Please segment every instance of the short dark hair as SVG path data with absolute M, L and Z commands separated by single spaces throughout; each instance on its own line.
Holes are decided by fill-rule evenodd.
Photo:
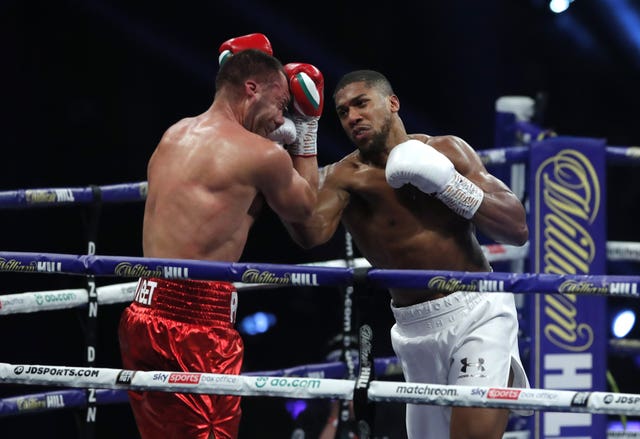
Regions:
M 369 87 L 375 87 L 383 94 L 388 96 L 394 94 L 393 89 L 388 79 L 382 73 L 372 70 L 368 70 L 358 70 L 350 72 L 342 76 L 342 77 L 337 84 L 333 96 L 334 100 L 337 92 L 349 84 L 356 82 L 364 82 Z
M 268 82 L 279 72 L 284 72 L 284 68 L 278 59 L 262 51 L 255 49 L 247 49 L 234 54 L 227 59 L 219 69 L 216 78 L 215 83 L 216 91 L 227 84 L 234 86 L 240 86 L 249 78 L 255 78 L 260 81 Z

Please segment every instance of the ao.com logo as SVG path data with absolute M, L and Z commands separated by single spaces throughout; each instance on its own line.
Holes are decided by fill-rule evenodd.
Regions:
M 36 294 L 35 298 L 37 305 L 44 305 L 45 303 L 68 302 L 73 302 L 76 298 L 76 294 L 72 292 L 66 292 L 68 293 L 61 292 L 63 293 L 45 294 Z
M 23 373 L 24 371 L 24 366 L 16 366 L 14 369 L 14 373 L 17 375 L 19 375 Z
M 257 377 L 255 381 L 255 386 L 258 388 L 262 388 L 268 385 L 273 388 L 285 388 L 289 387 L 298 388 L 312 388 L 316 389 L 320 387 L 321 383 L 320 379 L 296 378 L 274 377 L 269 379 L 269 377 Z

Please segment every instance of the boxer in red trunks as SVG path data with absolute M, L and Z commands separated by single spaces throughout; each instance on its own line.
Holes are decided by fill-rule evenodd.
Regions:
M 120 337 L 124 368 L 135 370 L 193 371 L 239 374 L 242 363 L 243 341 L 234 327 L 237 294 L 233 285 L 225 282 L 144 278 L 139 280 L 134 300 L 122 317 Z M 240 420 L 240 398 L 221 395 L 179 394 L 164 392 L 130 392 L 130 400 L 138 428 L 143 437 L 190 438 L 208 438 L 212 427 L 216 438 L 234 437 Z
M 322 110 L 323 80 L 321 73 L 313 66 L 299 63 L 283 66 L 272 54 L 270 43 L 262 33 L 230 39 L 221 46 L 221 65 L 216 78 L 216 92 L 212 106 L 201 115 L 180 120 L 166 131 L 148 163 L 148 194 L 144 212 L 143 249 L 145 257 L 237 262 L 241 257 L 250 228 L 265 202 L 285 221 L 301 221 L 310 216 L 317 197 L 318 175 L 316 155 L 317 123 Z M 156 370 L 238 374 L 242 366 L 243 342 L 234 327 L 237 294 L 232 284 L 224 282 L 143 278 L 139 280 L 134 300 L 120 318 L 119 337 L 123 366 L 132 370 Z M 241 413 L 240 397 L 159 392 L 130 392 L 130 402 L 142 439 L 177 438 L 220 439 L 237 437 Z M 281 133 L 285 125 L 284 112 L 292 99 L 294 106 L 292 132 Z M 276 142 L 286 138 L 286 150 Z

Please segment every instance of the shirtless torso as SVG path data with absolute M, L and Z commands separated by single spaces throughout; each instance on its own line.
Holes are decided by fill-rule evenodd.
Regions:
M 292 166 L 292 157 L 275 143 L 244 129 L 237 123 L 214 109 L 200 116 L 181 120 L 168 130 L 151 158 L 148 168 L 149 192 L 145 209 L 143 243 L 145 256 L 227 261 L 238 261 L 247 241 L 248 232 L 265 200 L 283 218 L 296 219 L 308 214 L 312 191 L 311 187 Z
M 399 190 L 393 190 L 386 181 L 384 168 L 363 161 L 359 152 L 355 151 L 336 163 L 325 169 L 325 185 L 337 188 L 347 202 L 342 213 L 342 222 L 353 238 L 365 258 L 375 267 L 390 269 L 430 269 L 464 271 L 487 271 L 491 269 L 476 238 L 474 226 L 453 212 L 432 196 L 423 193 L 413 186 L 407 185 Z M 392 290 L 390 292 L 396 306 L 404 306 L 440 297 L 446 294 L 424 290 Z M 445 144 L 449 142 L 446 138 L 436 138 L 423 135 L 410 136 L 422 141 L 429 139 L 432 144 Z
M 284 111 L 292 101 L 287 74 L 281 62 L 263 50 L 247 48 L 232 54 L 220 68 L 216 77 L 216 93 L 212 105 L 200 115 L 182 119 L 166 130 L 150 159 L 147 170 L 148 190 L 143 222 L 143 251 L 146 258 L 189 259 L 234 262 L 240 259 L 251 227 L 261 207 L 268 204 L 284 221 L 303 221 L 312 213 L 316 200 L 318 176 L 316 155 L 294 156 L 266 136 L 284 125 Z M 163 277 L 141 277 L 138 282 L 134 299 L 122 314 L 118 331 L 123 366 L 133 370 L 161 370 L 237 374 L 241 372 L 244 350 L 243 340 L 234 326 L 238 300 L 235 286 L 226 280 L 167 279 Z M 130 401 L 141 438 L 175 437 L 184 438 L 237 438 L 241 414 L 240 397 L 232 395 L 188 395 L 160 392 L 130 392 Z
M 386 78 L 376 71 L 362 70 L 348 73 L 339 81 L 333 97 L 338 118 L 347 136 L 357 149 L 339 161 L 324 167 L 321 172 L 317 203 L 313 215 L 305 221 L 288 225 L 294 239 L 304 247 L 313 247 L 328 241 L 341 223 L 349 231 L 362 255 L 376 268 L 466 271 L 491 271 L 490 266 L 475 235 L 476 228 L 490 238 L 502 244 L 523 245 L 528 238 L 525 211 L 520 201 L 506 185 L 488 172 L 472 147 L 459 137 L 407 133 L 399 115 L 400 103 Z M 477 292 L 434 291 L 427 289 L 391 289 L 391 306 L 396 322 L 391 330 L 392 345 L 402 364 L 403 372 L 407 381 L 472 385 L 503 385 L 514 382 L 527 386 L 526 378 L 519 365 L 515 371 L 511 364 L 520 365 L 517 342 L 517 319 L 512 295 L 505 294 L 487 297 Z M 408 404 L 407 409 L 407 429 L 410 438 L 502 438 L 509 411 L 460 407 L 445 409 Z M 462 381 L 457 365 L 464 359 L 480 357 L 497 366 L 479 381 Z M 446 329 L 441 315 L 433 316 L 429 303 L 448 309 Z M 500 339 L 488 337 L 485 333 L 500 333 Z M 469 327 L 463 315 L 477 323 Z M 449 303 L 442 297 L 450 294 L 453 298 Z
M 351 234 L 358 248 L 366 259 L 376 268 L 472 271 L 491 271 L 490 267 L 475 236 L 476 227 L 498 243 L 522 245 L 528 237 L 524 207 L 505 184 L 487 171 L 478 155 L 468 143 L 456 136 L 431 136 L 424 134 L 407 134 L 399 115 L 399 99 L 388 90 L 369 85 L 364 81 L 353 81 L 339 88 L 334 95 L 337 113 L 345 132 L 358 149 L 338 161 L 322 168 L 317 203 L 313 216 L 302 223 L 288 224 L 292 236 L 302 247 L 314 247 L 330 239 L 341 222 Z M 482 202 L 470 221 L 459 215 L 432 194 L 424 193 L 414 185 L 406 184 L 396 190 L 386 181 L 385 170 L 389 155 L 395 146 L 411 139 L 424 143 L 446 156 L 458 172 L 483 191 Z M 442 297 L 446 292 L 402 289 L 390 290 L 395 306 L 406 306 Z

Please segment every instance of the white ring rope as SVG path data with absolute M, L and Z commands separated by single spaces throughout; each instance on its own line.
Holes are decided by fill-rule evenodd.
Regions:
M 0 382 L 27 385 L 50 385 L 79 388 L 93 388 L 143 390 L 150 390 L 177 393 L 186 393 L 304 398 L 338 398 L 353 399 L 354 382 L 347 380 L 294 377 L 254 376 L 168 371 L 136 371 L 108 368 L 88 368 L 46 365 L 14 365 L 0 362 Z
M 609 241 L 606 245 L 607 253 L 607 259 L 614 261 L 625 261 L 640 262 L 640 243 L 638 242 Z
M 247 396 L 265 396 L 308 399 L 322 398 L 353 400 L 355 380 L 292 377 L 252 376 L 188 372 L 154 371 L 136 371 L 107 368 L 86 368 L 45 365 L 16 365 L 0 362 L 0 382 L 28 385 L 50 385 L 80 388 L 96 388 L 156 391 L 183 393 L 213 394 Z M 445 385 L 375 380 L 369 383 L 368 399 L 374 401 L 403 402 L 432 405 L 501 408 L 516 410 L 531 410 L 585 412 L 600 414 L 640 415 L 640 395 L 635 394 L 557 390 Z

